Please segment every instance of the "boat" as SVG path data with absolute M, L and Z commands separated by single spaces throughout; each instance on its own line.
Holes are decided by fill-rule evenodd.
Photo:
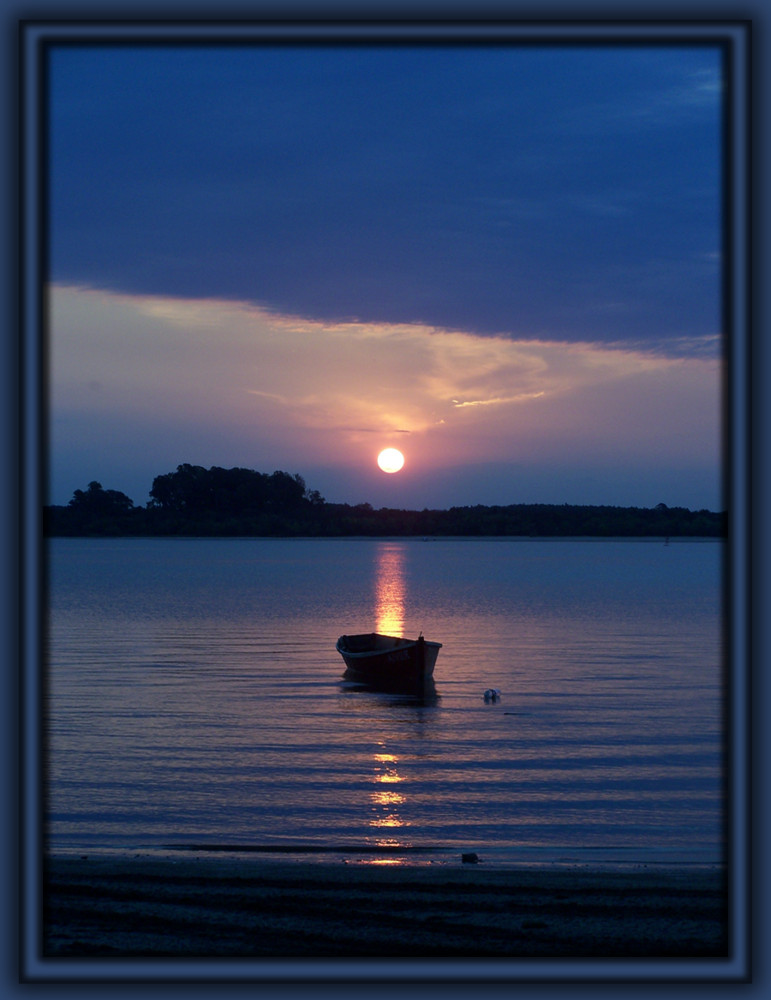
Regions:
M 341 635 L 335 646 L 346 664 L 346 677 L 373 686 L 390 689 L 418 687 L 431 681 L 441 643 L 425 640 L 421 634 L 417 639 L 408 639 L 372 632 L 364 634 Z

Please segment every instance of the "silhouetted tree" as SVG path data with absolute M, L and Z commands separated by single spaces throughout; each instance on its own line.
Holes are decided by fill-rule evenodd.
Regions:
M 306 487 L 303 478 L 298 474 L 293 476 L 285 472 L 275 471 L 269 478 L 269 506 L 278 510 L 295 510 L 301 505 L 305 497 Z
M 151 507 L 193 515 L 212 514 L 255 515 L 266 511 L 282 513 L 297 510 L 305 504 L 318 506 L 325 503 L 317 490 L 308 495 L 303 477 L 276 470 L 270 475 L 243 468 L 227 469 L 215 467 L 207 469 L 183 463 L 175 472 L 155 477 L 150 491 Z
M 206 489 L 205 483 L 206 469 L 185 463 L 178 466 L 176 472 L 159 476 L 154 479 L 150 494 L 154 502 L 164 509 L 178 511 L 206 509 L 205 497 Z
M 95 480 L 89 483 L 87 491 L 75 490 L 72 499 L 68 502 L 68 507 L 80 513 L 99 516 L 106 515 L 118 515 L 126 513 L 134 507 L 133 502 L 128 496 L 121 492 L 113 490 L 104 490 L 101 484 Z

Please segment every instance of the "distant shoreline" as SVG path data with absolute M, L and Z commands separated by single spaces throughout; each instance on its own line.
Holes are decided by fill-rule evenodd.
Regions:
M 412 510 L 328 502 L 315 490 L 308 489 L 301 475 L 277 471 L 269 475 L 246 469 L 204 468 L 183 463 L 175 472 L 155 477 L 147 506 L 138 507 L 124 494 L 92 481 L 86 491 L 76 490 L 67 506 L 49 505 L 42 509 L 42 528 L 45 536 L 78 536 L 325 537 L 379 536 L 416 537 L 493 536 L 540 537 L 726 537 L 728 526 L 727 513 L 670 506 L 662 502 L 652 508 L 566 504 L 527 504 L 455 506 L 445 509 Z
M 419 511 L 384 508 L 376 510 L 366 503 L 354 506 L 321 502 L 286 510 L 272 509 L 257 511 L 150 507 L 113 510 L 92 509 L 85 505 L 44 507 L 42 521 L 43 534 L 48 537 L 85 537 L 89 536 L 130 537 L 309 537 L 317 538 L 364 537 L 437 538 L 472 537 L 551 538 L 726 538 L 728 515 L 704 510 L 696 511 L 659 505 L 654 508 L 529 504 L 489 507 L 481 506 Z

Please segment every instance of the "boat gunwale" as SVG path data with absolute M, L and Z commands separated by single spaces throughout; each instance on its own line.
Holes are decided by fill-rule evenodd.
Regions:
M 348 658 L 362 659 L 386 655 L 396 650 L 406 650 L 414 648 L 421 641 L 421 637 L 414 640 L 391 636 L 380 633 L 371 633 L 346 634 L 339 637 L 336 644 L 337 651 Z M 391 646 L 379 648 L 374 646 L 360 650 L 352 650 L 342 643 L 349 637 L 353 638 L 372 636 L 374 640 L 379 637 L 394 640 L 395 644 Z M 442 647 L 442 643 L 434 641 L 423 639 L 424 646 L 438 650 Z

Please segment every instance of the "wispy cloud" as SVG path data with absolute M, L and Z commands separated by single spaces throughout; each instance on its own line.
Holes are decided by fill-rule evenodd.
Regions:
M 714 115 L 722 97 L 723 85 L 719 61 L 716 53 L 713 66 L 695 69 L 689 68 L 680 69 L 670 62 L 662 63 L 659 74 L 651 73 L 645 85 L 639 87 L 632 93 L 623 84 L 603 97 L 587 101 L 582 108 L 572 107 L 570 113 L 555 117 L 555 121 L 566 134 L 592 133 L 605 135 L 609 132 L 624 135 L 641 129 L 674 130 L 690 122 L 703 120 L 705 113 Z
M 543 390 L 538 392 L 516 394 L 512 396 L 480 399 L 460 400 L 453 399 L 452 402 L 455 407 L 460 408 L 475 406 L 498 405 L 503 404 L 523 402 L 529 399 L 535 399 L 545 395 Z

